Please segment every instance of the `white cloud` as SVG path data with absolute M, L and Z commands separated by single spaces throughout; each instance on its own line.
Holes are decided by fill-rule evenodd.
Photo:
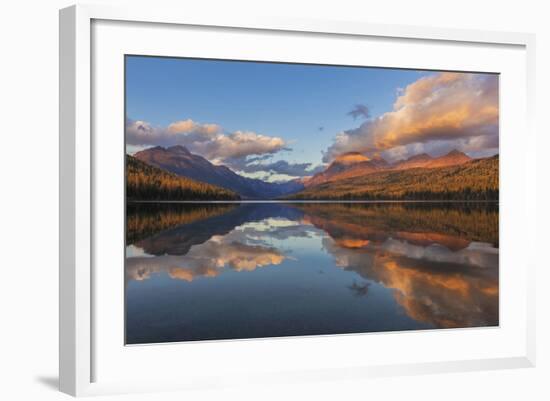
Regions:
M 181 145 L 186 147 L 193 153 L 198 154 L 214 162 L 221 163 L 229 159 L 238 159 L 253 155 L 273 154 L 286 148 L 287 143 L 282 138 L 260 134 L 250 131 L 236 131 L 227 133 L 217 124 L 202 124 L 188 119 L 171 123 L 168 127 L 155 127 L 147 122 L 138 120 L 128 120 L 126 126 L 126 143 L 129 148 L 137 149 L 148 146 L 167 146 Z
M 300 177 L 304 177 L 313 175 L 324 170 L 325 165 L 315 165 L 312 163 L 307 162 L 303 163 L 295 163 L 284 160 L 279 160 L 272 162 L 264 162 L 262 161 L 258 163 L 253 159 L 245 159 L 247 160 L 234 161 L 229 164 L 240 171 L 243 175 L 254 176 L 254 174 L 261 173 L 261 176 L 257 175 L 254 177 L 264 179 L 270 178 L 273 181 L 275 176 L 280 177 L 276 180 L 283 181 Z
M 199 277 L 217 277 L 226 267 L 239 272 L 253 271 L 258 268 L 276 266 L 284 262 L 287 257 L 285 253 L 276 248 L 263 243 L 259 244 L 256 238 L 261 237 L 254 227 L 241 226 L 225 235 L 214 236 L 204 243 L 195 245 L 185 255 L 171 254 L 170 250 L 161 255 L 152 257 L 143 251 L 137 251 L 138 247 L 127 248 L 126 275 L 128 279 L 141 281 L 148 279 L 155 273 L 167 273 L 171 278 L 191 281 Z

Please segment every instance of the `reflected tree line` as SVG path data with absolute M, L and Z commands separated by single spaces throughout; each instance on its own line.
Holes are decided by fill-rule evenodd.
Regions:
M 498 203 L 376 203 L 372 204 L 344 203 L 306 203 L 293 205 L 318 222 L 320 228 L 341 227 L 350 234 L 375 233 L 379 232 L 390 233 L 406 232 L 419 234 L 426 233 L 436 233 L 470 241 L 477 241 L 490 243 L 498 247 L 499 220 Z
M 167 229 L 208 219 L 212 217 L 223 215 L 238 207 L 234 204 L 216 204 L 200 203 L 194 204 L 172 203 L 135 203 L 129 202 L 127 206 L 126 235 L 126 244 L 129 245 L 163 231 Z

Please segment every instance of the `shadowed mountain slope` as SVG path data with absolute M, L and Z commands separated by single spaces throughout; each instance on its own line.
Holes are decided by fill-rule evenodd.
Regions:
M 126 172 L 127 176 L 126 189 L 126 195 L 129 200 L 144 201 L 179 201 L 191 199 L 202 200 L 238 200 L 239 196 L 234 192 L 209 184 L 184 177 L 182 177 L 161 169 L 147 164 L 127 154 L 126 159 Z
M 300 182 L 275 183 L 267 182 L 257 179 L 248 178 L 240 175 L 223 165 L 215 165 L 201 156 L 191 153 L 187 148 L 178 145 L 167 148 L 158 146 L 135 153 L 136 158 L 150 165 L 158 167 L 184 177 L 218 186 L 238 193 L 244 199 L 269 199 L 296 192 L 304 188 Z

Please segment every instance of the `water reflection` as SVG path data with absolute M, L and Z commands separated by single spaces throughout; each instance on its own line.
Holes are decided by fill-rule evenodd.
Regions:
M 493 204 L 353 204 L 328 203 L 281 204 L 248 204 L 190 204 L 128 205 L 126 276 L 127 282 L 127 343 L 136 343 L 313 334 L 326 334 L 433 328 L 470 327 L 498 325 L 498 207 Z

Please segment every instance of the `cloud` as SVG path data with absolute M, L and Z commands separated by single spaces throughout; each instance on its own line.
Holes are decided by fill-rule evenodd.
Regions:
M 231 161 L 229 164 L 236 169 L 245 173 L 265 172 L 269 174 L 273 174 L 284 175 L 292 177 L 304 177 L 313 175 L 324 170 L 325 166 L 321 165 L 314 166 L 313 163 L 292 163 L 285 160 L 280 160 L 269 163 L 250 163 L 250 158 L 239 162 Z
M 168 127 L 155 127 L 145 121 L 133 120 L 127 120 L 126 127 L 126 140 L 127 146 L 136 148 L 147 146 L 165 146 L 182 145 L 186 147 L 193 153 L 198 154 L 213 162 L 220 163 L 226 160 L 244 158 L 251 155 L 258 155 L 273 154 L 287 148 L 287 144 L 282 138 L 264 135 L 249 131 L 242 131 L 226 132 L 217 124 L 201 124 L 189 119 L 171 123 Z
M 286 149 L 286 143 L 282 138 L 263 135 L 248 131 L 237 131 L 227 135 L 218 135 L 214 140 L 197 144 L 192 150 L 197 152 L 212 160 L 218 159 L 223 160 L 230 158 L 239 158 L 251 155 L 272 154 L 284 149 Z
M 171 133 L 176 134 L 198 132 L 206 137 L 210 137 L 219 133 L 222 132 L 221 127 L 215 124 L 199 124 L 190 119 L 185 120 L 181 120 L 170 124 L 167 129 Z
M 371 242 L 369 247 L 345 247 L 330 237 L 324 237 L 323 248 L 334 257 L 335 265 L 347 271 L 354 271 L 362 278 L 379 284 L 390 290 L 396 302 L 403 307 L 404 312 L 413 319 L 439 327 L 472 327 L 498 324 L 498 251 L 486 246 L 472 247 L 455 253 L 445 247 L 431 246 L 423 247 L 410 245 L 405 242 L 400 243 L 387 237 L 385 241 Z M 485 266 L 479 269 L 475 264 Z
M 239 272 L 244 271 L 252 271 L 257 268 L 278 265 L 285 261 L 285 256 L 276 249 L 267 247 L 243 244 L 238 242 L 217 244 L 215 240 L 192 248 L 188 255 L 165 255 L 153 257 L 144 256 L 126 258 L 126 274 L 128 279 L 140 281 L 150 278 L 153 273 L 167 273 L 171 278 L 191 281 L 198 277 L 216 277 L 226 267 Z
M 361 117 L 365 119 L 369 119 L 370 117 L 370 113 L 369 109 L 366 105 L 360 104 L 356 104 L 354 108 L 349 112 L 347 114 L 351 116 L 355 119 L 359 117 Z
M 137 120 L 127 120 L 126 127 L 126 136 L 127 152 L 138 151 L 151 146 L 162 146 L 167 147 L 177 145 L 185 146 L 193 153 L 204 157 L 215 164 L 223 164 L 239 172 L 251 174 L 262 173 L 262 177 L 269 180 L 283 177 L 289 179 L 308 176 L 324 170 L 322 165 L 315 166 L 311 163 L 294 163 L 283 160 L 272 162 L 268 160 L 278 152 L 290 150 L 286 141 L 279 137 L 263 135 L 250 131 L 243 131 L 225 132 L 221 126 L 214 124 L 200 124 L 190 119 L 173 122 L 166 127 L 154 127 L 148 122 Z
M 450 142 L 455 141 L 457 146 L 474 151 L 481 151 L 490 147 L 498 147 L 498 121 L 499 117 L 498 96 L 498 78 L 496 75 L 443 72 L 420 78 L 400 92 L 393 106 L 393 110 L 373 119 L 363 122 L 359 127 L 341 132 L 336 137 L 333 143 L 324 154 L 323 161 L 328 162 L 341 153 L 352 151 L 371 153 L 420 144 L 428 148 L 433 144 L 445 144 L 452 146 Z M 360 112 L 357 108 L 352 111 Z
M 477 136 L 472 137 L 448 140 L 435 140 L 424 143 L 417 142 L 412 144 L 394 147 L 380 153 L 387 161 L 395 161 L 401 159 L 405 159 L 417 154 L 428 153 L 434 156 L 438 156 L 446 154 L 454 149 L 467 153 L 473 157 L 484 157 L 493 155 L 499 152 L 499 140 L 498 131 L 493 134 Z
M 264 241 L 266 237 L 283 241 L 299 238 L 311 238 L 316 235 L 321 235 L 322 231 L 307 223 L 300 222 L 282 217 L 270 217 L 258 222 L 248 222 L 240 226 L 239 230 L 246 235 L 249 241 L 252 239 L 260 241 Z
M 239 272 L 249 272 L 258 268 L 281 265 L 287 258 L 285 253 L 259 239 L 263 239 L 258 230 L 254 230 L 254 226 L 250 225 L 247 227 L 241 226 L 224 235 L 215 235 L 203 243 L 194 245 L 183 255 L 170 253 L 170 249 L 161 255 L 153 256 L 146 254 L 144 250 L 134 246 L 127 248 L 126 269 L 126 279 L 139 281 L 149 279 L 153 273 L 167 273 L 171 278 L 187 281 L 191 281 L 199 277 L 216 277 L 226 268 Z

